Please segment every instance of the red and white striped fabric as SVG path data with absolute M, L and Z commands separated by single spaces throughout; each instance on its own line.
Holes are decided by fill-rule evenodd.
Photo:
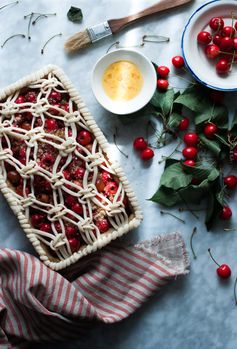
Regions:
M 170 279 L 188 273 L 188 259 L 183 240 L 179 234 L 175 233 L 161 237 L 133 246 L 114 244 L 97 252 L 74 265 L 62 275 L 49 269 L 36 258 L 26 253 L 8 249 L 0 249 L 0 272 L 1 278 L 0 295 L 0 348 L 27 348 L 27 343 L 31 342 L 58 341 L 83 336 L 93 320 L 109 323 L 119 321 L 127 317 L 143 304 L 149 296 L 156 292 Z

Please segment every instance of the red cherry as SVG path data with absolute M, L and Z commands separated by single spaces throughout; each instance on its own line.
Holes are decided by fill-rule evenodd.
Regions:
M 77 233 L 77 229 L 76 226 L 66 226 L 65 229 L 65 231 L 67 238 L 75 237 L 76 233 Z
M 73 237 L 71 238 L 68 239 L 68 240 L 71 250 L 73 253 L 78 251 L 80 247 L 80 242 L 77 238 Z
M 67 112 L 68 114 L 69 110 L 69 103 L 64 103 L 66 104 L 62 104 L 61 107 L 61 108 Z
M 207 58 L 211 59 L 215 59 L 220 54 L 220 50 L 218 46 L 214 44 L 209 44 L 211 45 L 206 46 L 205 51 L 205 55 L 206 53 Z
M 211 123 L 207 123 L 205 126 L 203 131 L 206 137 L 210 139 L 213 139 L 218 130 L 218 128 L 215 124 Z
M 60 116 L 60 110 L 54 108 L 61 108 L 61 105 L 59 104 L 54 104 L 53 107 L 49 108 L 48 112 L 52 115 L 58 116 L 59 114 Z
M 167 80 L 163 79 L 158 79 L 157 82 L 157 86 L 160 90 L 165 91 L 168 89 L 169 83 Z
M 49 96 L 48 98 L 49 100 L 53 100 L 58 102 L 61 101 L 62 97 L 61 93 L 57 91 L 52 91 Z
M 229 206 L 225 206 L 227 205 L 223 206 L 223 207 L 219 215 L 220 219 L 223 220 L 228 220 L 230 219 L 232 215 L 232 211 Z
M 19 95 L 15 101 L 16 104 L 20 104 L 25 103 L 25 97 L 21 95 L 20 96 Z
M 231 270 L 229 266 L 225 264 L 221 264 L 219 268 L 217 268 L 217 272 L 218 276 L 225 279 L 230 277 L 231 275 Z
M 26 101 L 31 103 L 35 103 L 37 101 L 37 97 L 36 93 L 32 91 L 33 92 L 28 92 L 26 96 Z
M 230 277 L 231 275 L 231 269 L 227 264 L 223 264 L 221 265 L 218 263 L 217 262 L 213 257 L 211 253 L 211 251 L 209 247 L 208 251 L 211 258 L 218 267 L 216 270 L 217 273 L 220 278 L 226 279 Z
M 71 178 L 71 173 L 67 170 L 63 170 L 63 174 L 65 179 L 68 180 L 72 179 Z
M 236 188 L 237 184 L 237 177 L 234 175 L 230 175 L 225 177 L 224 178 L 224 183 L 228 190 L 229 189 L 231 190 Z
M 73 176 L 77 179 L 83 179 L 84 177 L 85 172 L 85 168 L 81 167 L 80 167 L 76 168 L 76 169 L 73 174 L 75 175 Z
M 224 26 L 224 22 L 222 18 L 220 17 L 214 17 L 210 20 L 209 24 L 210 28 L 214 30 L 214 31 L 218 31 L 222 29 Z
M 198 43 L 203 45 L 207 45 L 212 41 L 212 37 L 210 33 L 205 31 L 201 31 L 203 32 L 199 32 L 197 38 Z
M 19 153 L 20 158 L 25 158 L 26 156 L 26 148 L 22 147 L 21 146 Z
M 51 232 L 51 224 L 49 223 L 42 223 L 41 225 L 40 223 L 39 229 L 42 231 L 49 233 Z
M 55 160 L 52 154 L 48 153 L 45 153 L 42 158 L 42 164 L 46 166 L 50 166 L 49 167 L 53 165 L 55 161 Z
M 187 159 L 195 159 L 197 156 L 197 152 L 198 154 L 197 148 L 193 147 L 187 147 L 185 148 L 184 148 L 182 152 L 183 156 Z
M 237 162 L 237 148 L 235 148 L 231 151 L 230 155 L 231 161 L 236 162 Z
M 190 159 L 191 160 L 186 160 L 182 163 L 187 166 L 194 167 L 196 166 L 196 162 L 194 160 Z
M 152 149 L 147 147 L 147 148 L 142 151 L 141 154 L 141 159 L 145 161 L 147 161 L 153 158 L 154 157 L 154 153 Z
M 101 178 L 102 180 L 105 184 L 109 182 L 110 181 L 114 180 L 113 179 L 112 175 L 108 172 L 107 171 L 103 171 L 101 175 Z
M 60 233 L 62 232 L 62 228 L 60 222 L 55 222 L 54 225 L 57 232 Z
M 230 66 L 227 60 L 223 59 L 221 59 L 221 60 L 217 62 L 216 67 L 216 69 L 217 73 L 221 74 L 225 74 L 229 72 L 230 68 Z
M 31 217 L 31 223 L 33 226 L 34 227 L 39 227 L 39 225 L 43 222 L 44 218 L 44 215 L 42 214 L 33 214 Z
M 135 139 L 133 143 L 133 146 L 135 150 L 137 150 L 141 151 L 147 148 L 147 143 L 144 139 L 143 137 L 139 137 Z
M 159 66 L 157 69 L 157 71 L 160 77 L 162 78 L 166 78 L 168 75 L 170 71 L 170 69 L 166 66 Z
M 65 200 L 65 203 L 70 207 L 71 207 L 77 203 L 77 201 L 76 197 L 72 196 L 73 195 L 68 195 Z
M 198 144 L 199 140 L 199 138 L 197 134 L 198 133 L 190 132 L 188 133 L 187 133 L 183 136 L 183 140 L 186 145 L 189 146 L 194 146 L 194 147 Z
M 225 26 L 222 30 L 222 32 L 223 36 L 234 37 L 235 33 L 235 28 L 234 28 L 231 26 Z
M 227 37 L 225 37 L 221 39 L 220 48 L 223 51 L 231 51 L 233 49 L 234 45 L 233 39 L 229 37 L 225 36 Z
M 110 182 L 105 186 L 104 190 L 107 195 L 115 195 L 118 189 L 117 183 L 115 182 Z
M 175 68 L 182 68 L 184 65 L 184 60 L 182 56 L 176 56 L 172 58 L 172 63 Z
M 77 214 L 82 215 L 83 213 L 83 208 L 81 204 L 77 203 L 72 206 L 72 211 L 76 213 Z
M 96 225 L 100 231 L 100 232 L 104 233 L 108 231 L 110 227 L 109 223 L 107 219 L 101 219 L 97 221 L 96 224 Z
M 216 33 L 213 37 L 213 43 L 218 46 L 219 46 L 223 37 L 221 35 L 217 34 Z
M 54 119 L 46 119 L 45 124 L 47 130 L 50 131 L 54 131 L 58 129 L 57 121 Z
M 186 117 L 182 119 L 179 124 L 178 127 L 179 130 L 182 131 L 186 130 L 189 126 L 190 122 L 189 118 Z
M 84 146 L 85 146 L 91 143 L 92 141 L 92 137 L 90 132 L 86 130 L 83 130 L 78 133 L 77 138 L 78 143 Z
M 237 40 L 236 36 L 233 40 L 234 51 L 235 50 L 237 50 Z

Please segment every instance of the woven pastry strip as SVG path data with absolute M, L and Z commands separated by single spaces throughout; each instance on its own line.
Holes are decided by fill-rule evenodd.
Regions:
M 58 270 L 76 262 L 80 258 L 104 246 L 114 239 L 120 236 L 139 225 L 142 215 L 136 199 L 122 170 L 117 164 L 111 162 L 107 154 L 108 144 L 106 140 L 71 83 L 62 71 L 57 67 L 50 65 L 36 73 L 25 78 L 10 86 L 0 93 L 0 188 L 18 219 L 27 236 L 30 240 L 44 263 L 53 269 Z

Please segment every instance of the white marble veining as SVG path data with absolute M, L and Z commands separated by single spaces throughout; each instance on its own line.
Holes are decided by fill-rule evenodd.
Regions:
M 117 36 L 100 42 L 93 48 L 88 49 L 72 57 L 68 57 L 63 51 L 63 41 L 74 32 L 109 18 L 121 17 L 155 3 L 155 0 L 36 0 L 22 0 L 19 5 L 10 7 L 0 12 L 0 42 L 2 43 L 9 35 L 17 33 L 26 33 L 27 21 L 22 17 L 31 12 L 56 12 L 58 16 L 40 20 L 32 30 L 30 43 L 27 39 L 15 38 L 8 42 L 4 48 L 0 50 L 0 89 L 49 63 L 56 64 L 63 68 L 78 90 L 111 144 L 111 150 L 123 167 L 141 203 L 144 213 L 144 221 L 138 230 L 128 234 L 127 239 L 134 241 L 150 238 L 159 233 L 163 234 L 174 231 L 179 231 L 183 234 L 189 250 L 189 240 L 193 227 L 197 225 L 198 233 L 193 239 L 198 259 L 192 262 L 190 275 L 176 281 L 164 291 L 154 297 L 135 314 L 123 322 L 113 325 L 101 326 L 93 330 L 93 334 L 82 344 L 75 342 L 56 345 L 60 349 L 88 348 L 101 349 L 113 348 L 117 349 L 182 349 L 207 349 L 235 349 L 237 345 L 237 308 L 234 303 L 233 294 L 234 277 L 237 273 L 237 259 L 236 255 L 237 239 L 236 232 L 223 232 L 223 225 L 219 224 L 213 231 L 207 233 L 202 213 L 198 213 L 199 221 L 188 212 L 180 214 L 187 224 L 181 224 L 171 217 L 159 215 L 160 208 L 148 200 L 158 187 L 163 165 L 157 165 L 162 155 L 170 154 L 174 144 L 157 151 L 152 164 L 144 165 L 132 148 L 132 142 L 135 137 L 141 135 L 145 136 L 147 119 L 141 118 L 129 121 L 105 111 L 96 101 L 92 93 L 90 83 L 90 75 L 93 65 L 106 51 L 110 44 L 119 39 L 124 44 L 139 41 L 143 34 L 158 34 L 168 36 L 172 39 L 169 44 L 148 44 L 140 50 L 156 63 L 170 65 L 171 57 L 176 54 L 180 54 L 180 39 L 184 24 L 193 10 L 204 2 L 196 0 L 192 4 L 146 20 L 127 29 Z M 12 213 L 1 196 L 0 205 L 0 240 L 1 246 L 20 249 L 34 253 Z M 207 254 L 207 247 L 212 247 L 218 261 L 229 263 L 233 271 L 233 277 L 228 282 L 222 283 L 216 277 L 215 268 Z M 81 24 L 73 24 L 67 20 L 66 13 L 71 5 L 80 6 L 85 16 Z M 113 133 L 118 127 L 118 144 L 129 156 L 129 161 L 121 155 L 113 144 Z M 60 32 L 64 35 L 54 39 L 46 48 L 43 57 L 40 52 L 42 46 L 49 37 Z M 237 95 L 229 94 L 227 99 L 232 108 Z M 55 345 L 34 345 L 33 348 L 55 348 Z M 173 84 L 177 87 L 184 85 L 182 81 L 173 78 Z M 235 213 L 237 201 L 233 194 L 232 206 Z M 234 215 L 231 226 L 237 226 L 236 213 Z

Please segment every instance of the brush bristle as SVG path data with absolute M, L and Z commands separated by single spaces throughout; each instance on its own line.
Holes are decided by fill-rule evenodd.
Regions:
M 91 43 L 91 39 L 86 29 L 85 31 L 77 33 L 72 36 L 66 41 L 64 46 L 65 50 L 69 53 L 73 53 L 83 48 L 84 48 L 88 47 Z

